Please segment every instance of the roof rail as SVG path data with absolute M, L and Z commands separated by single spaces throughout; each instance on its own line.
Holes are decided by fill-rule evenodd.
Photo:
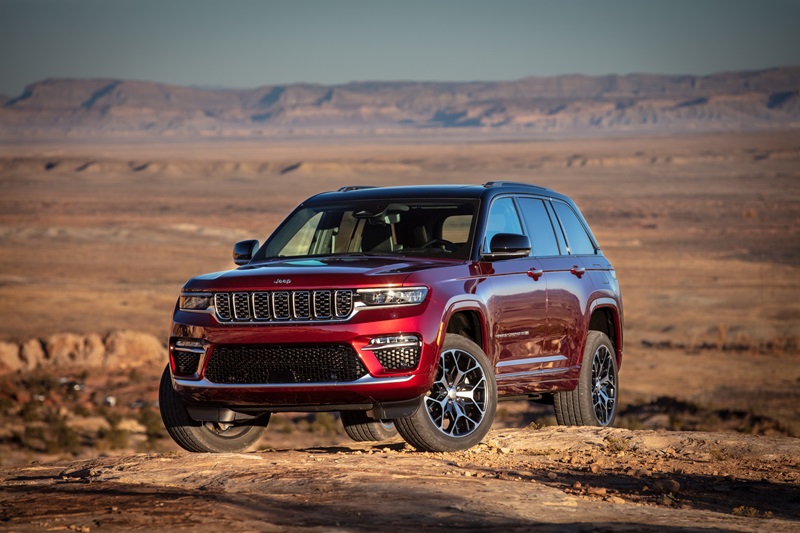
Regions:
M 347 192 L 356 190 L 365 189 L 375 188 L 375 186 L 361 185 L 353 185 L 349 186 L 344 186 L 338 189 L 337 192 Z
M 506 181 L 487 181 L 483 186 L 487 188 L 503 186 L 518 186 L 534 188 L 542 190 L 549 190 L 547 188 L 527 183 L 520 182 Z

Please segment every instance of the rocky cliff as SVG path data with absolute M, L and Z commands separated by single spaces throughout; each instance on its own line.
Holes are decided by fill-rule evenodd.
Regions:
M 589 134 L 599 132 L 656 132 L 738 130 L 800 127 L 800 67 L 782 67 L 768 70 L 720 73 L 706 76 L 634 74 L 629 75 L 534 77 L 505 82 L 356 82 L 335 86 L 296 84 L 236 90 L 206 89 L 118 79 L 50 79 L 30 84 L 18 97 L 0 99 L 0 135 L 157 135 L 248 136 L 281 133 L 379 133 L 460 128 L 469 130 L 565 134 Z

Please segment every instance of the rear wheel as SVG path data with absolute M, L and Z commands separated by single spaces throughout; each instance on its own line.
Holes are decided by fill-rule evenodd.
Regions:
M 393 439 L 399 435 L 392 420 L 376 420 L 369 418 L 364 411 L 342 411 L 340 414 L 343 425 L 346 432 L 351 439 L 355 441 L 381 441 Z
M 618 370 L 614 346 L 606 334 L 598 331 L 588 331 L 578 386 L 572 391 L 562 391 L 554 394 L 555 413 L 558 424 L 570 426 L 612 426 L 616 418 L 618 395 Z
M 255 443 L 261 436 L 269 420 L 269 414 L 263 415 L 245 424 L 239 423 L 204 422 L 193 420 L 188 413 L 182 399 L 174 389 L 172 383 L 169 364 L 165 369 L 161 379 L 159 390 L 159 402 L 162 419 L 169 434 L 178 445 L 190 452 L 237 452 L 244 451 Z
M 396 420 L 395 424 L 399 433 L 410 444 L 419 450 L 437 452 L 468 449 L 481 441 L 493 423 L 497 400 L 497 389 L 493 368 L 482 349 L 469 339 L 455 334 L 447 334 L 442 348 L 435 380 L 431 388 L 421 400 L 421 405 L 414 415 Z

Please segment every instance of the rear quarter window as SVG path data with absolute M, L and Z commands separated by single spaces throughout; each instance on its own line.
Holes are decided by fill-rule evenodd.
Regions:
M 560 202 L 554 201 L 553 206 L 565 232 L 571 254 L 576 255 L 594 255 L 596 251 L 592 241 L 581 222 L 571 207 L 566 204 Z

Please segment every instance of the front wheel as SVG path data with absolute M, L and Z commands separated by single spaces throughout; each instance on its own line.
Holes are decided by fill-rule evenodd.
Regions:
M 341 411 L 340 415 L 345 431 L 352 440 L 361 442 L 390 440 L 397 437 L 398 433 L 392 420 L 376 420 L 369 418 L 364 411 Z
M 460 335 L 448 334 L 445 338 L 440 357 L 436 377 L 431 389 L 422 397 L 420 407 L 413 416 L 395 420 L 395 426 L 402 437 L 418 450 L 436 452 L 454 451 L 467 449 L 479 443 L 489 430 L 494 420 L 497 401 L 497 389 L 494 372 L 491 364 L 481 348 L 470 340 Z
M 178 445 L 190 452 L 214 452 L 221 453 L 240 452 L 245 450 L 251 446 L 260 438 L 269 419 L 269 414 L 262 415 L 246 424 L 236 423 L 205 422 L 195 421 L 190 417 L 182 399 L 174 389 L 172 383 L 169 364 L 162 375 L 159 390 L 159 403 L 162 420 L 169 434 Z
M 559 425 L 574 426 L 612 426 L 616 418 L 618 397 L 618 368 L 613 344 L 606 334 L 598 331 L 589 331 L 584 350 L 578 385 L 575 390 L 554 393 L 554 403 L 556 419 Z

